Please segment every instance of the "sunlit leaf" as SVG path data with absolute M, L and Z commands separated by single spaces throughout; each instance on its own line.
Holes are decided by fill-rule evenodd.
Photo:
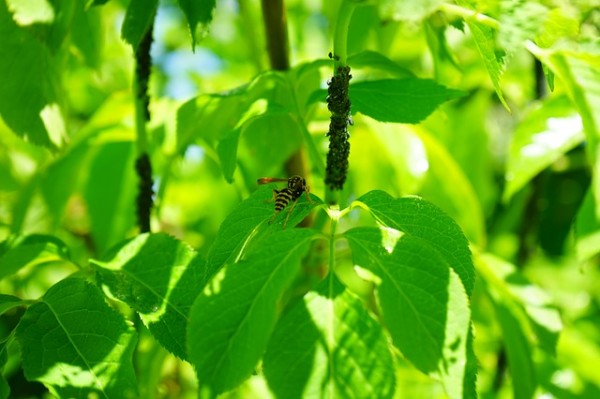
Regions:
M 269 243 L 237 263 L 230 263 L 207 287 L 194 303 L 190 315 L 187 340 L 189 361 L 195 366 L 202 389 L 216 394 L 233 388 L 251 375 L 252 371 L 266 348 L 268 340 L 277 320 L 279 301 L 300 270 L 300 261 L 308 249 L 308 245 L 315 237 L 315 232 L 307 229 L 288 229 L 276 234 Z
M 600 141 L 600 115 L 597 111 L 600 107 L 600 46 L 595 43 L 575 49 L 542 49 L 530 43 L 527 48 L 537 57 L 550 68 L 555 75 L 561 79 L 570 98 L 578 109 L 584 129 L 586 140 L 586 147 L 589 159 L 593 166 L 592 182 L 593 192 L 596 203 L 600 205 L 600 178 L 598 173 L 600 162 L 598 154 L 598 148 Z M 600 216 L 600 206 L 596 206 L 596 212 Z
M 551 165 L 567 152 L 585 140 L 583 129 L 580 115 L 575 112 L 568 100 L 564 97 L 554 97 L 530 109 L 514 131 L 509 152 L 506 175 L 507 182 L 503 195 L 503 199 L 506 203 L 511 197 L 541 171 Z
M 0 115 L 8 126 L 17 134 L 35 144 L 54 149 L 61 147 L 65 141 L 65 124 L 60 110 L 58 106 L 58 96 L 56 89 L 59 85 L 57 66 L 48 48 L 38 40 L 28 31 L 17 26 L 11 16 L 5 2 L 0 2 L 0 54 L 12 54 L 0 61 L 0 74 L 3 78 L 3 82 L 0 86 Z
M 499 99 L 506 109 L 510 111 L 509 107 L 504 98 L 500 85 L 500 78 L 504 70 L 504 59 L 500 57 L 496 54 L 496 39 L 494 29 L 490 27 L 471 19 L 467 19 L 466 22 L 468 26 L 492 83 L 496 93 Z M 456 4 L 469 8 L 466 0 L 458 0 Z
M 442 0 L 424 0 L 420 1 L 404 0 L 384 0 L 379 3 L 380 10 L 383 16 L 399 20 L 420 20 L 437 10 L 443 2 Z
M 383 320 L 392 337 L 394 345 L 421 371 L 439 376 L 450 398 L 461 398 L 471 395 L 473 387 L 466 387 L 466 382 L 475 378 L 467 367 L 468 359 L 474 356 L 469 338 L 470 330 L 470 310 L 468 297 L 459 278 L 441 252 L 429 242 L 415 235 L 410 234 L 387 237 L 378 228 L 354 228 L 344 234 L 350 244 L 354 263 L 371 271 L 382 281 L 377 288 L 377 296 L 381 309 Z
M 206 283 L 204 266 L 205 262 L 198 254 L 186 245 L 165 234 L 144 234 L 114 248 L 99 260 L 93 262 L 96 266 L 100 283 L 107 287 L 114 296 L 127 304 L 140 314 L 142 320 L 161 345 L 180 358 L 186 359 L 185 336 L 188 320 L 188 314 L 194 300 Z
M 442 103 L 463 96 L 462 92 L 444 87 L 431 80 L 408 78 L 399 80 L 389 79 L 357 82 L 350 85 L 350 96 L 353 112 L 359 112 L 374 119 L 384 122 L 409 123 L 418 123 L 429 115 Z
M 404 232 L 425 241 L 444 258 L 446 263 L 458 274 L 469 297 L 473 289 L 475 273 L 467 240 L 456 222 L 434 205 L 417 197 L 406 197 L 397 199 L 382 191 L 372 191 L 360 197 L 357 201 L 364 203 L 369 211 L 380 221 L 385 225 Z
M 541 348 L 554 356 L 559 334 L 563 327 L 560 315 L 547 293 L 527 280 L 518 270 L 515 266 L 490 254 L 481 254 L 477 259 L 478 271 L 495 301 L 500 306 L 507 306 L 513 317 L 518 317 L 522 329 L 526 329 L 534 334 Z
M 83 397 L 94 396 L 106 398 L 111 397 L 130 398 L 137 397 L 137 389 L 132 362 L 132 357 L 137 338 L 134 329 L 126 324 L 121 315 L 108 306 L 98 288 L 79 278 L 68 278 L 51 287 L 41 300 L 29 308 L 22 318 L 16 331 L 16 336 L 21 348 L 25 375 L 28 380 L 43 382 L 57 397 Z
M 545 19 L 548 9 L 543 5 L 536 2 L 521 0 L 504 0 L 500 2 L 501 6 L 499 21 L 500 28 L 498 36 L 499 45 L 504 49 L 511 53 L 522 47 L 523 43 L 527 40 L 532 40 L 540 30 Z
M 264 372 L 270 387 L 278 398 L 328 397 L 389 398 L 394 395 L 394 385 L 393 362 L 388 348 L 387 339 L 381 326 L 365 308 L 365 304 L 348 292 L 331 273 L 315 292 L 308 293 L 285 313 L 276 326 L 264 357 Z

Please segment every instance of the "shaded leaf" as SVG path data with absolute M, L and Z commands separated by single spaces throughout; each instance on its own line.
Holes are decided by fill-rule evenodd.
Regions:
M 307 229 L 289 229 L 277 233 L 269 243 L 237 263 L 231 263 L 207 286 L 202 294 L 195 301 L 191 311 L 187 339 L 189 360 L 195 367 L 200 382 L 203 386 L 201 390 L 217 394 L 233 388 L 249 377 L 263 353 L 276 322 L 282 295 L 292 282 L 300 269 L 300 262 L 307 250 L 310 242 L 316 237 L 316 233 Z
M 530 109 L 514 131 L 511 142 L 506 170 L 506 178 L 507 182 L 503 195 L 503 201 L 507 202 L 512 196 L 540 172 L 551 165 L 566 153 L 585 140 L 581 118 L 572 107 L 570 102 L 564 97 L 554 97 Z
M 396 199 L 383 191 L 375 190 L 360 197 L 357 201 L 362 202 L 378 221 L 394 229 L 400 230 L 408 234 L 428 242 L 431 247 L 443 257 L 445 261 L 459 276 L 469 297 L 473 289 L 475 273 L 467 240 L 456 222 L 434 205 L 417 197 L 406 197 Z
M 388 79 L 358 82 L 350 85 L 350 94 L 353 112 L 359 112 L 374 119 L 385 122 L 408 123 L 418 123 L 429 115 L 442 103 L 463 96 L 462 92 L 444 87 L 431 80 L 409 78 L 400 80 Z
M 0 315 L 1 315 L 10 310 L 16 307 L 23 305 L 25 302 L 20 299 L 20 298 L 10 295 L 0 294 Z
M 380 70 L 399 78 L 414 77 L 414 73 L 408 69 L 401 66 L 381 53 L 368 50 L 367 50 L 351 55 L 348 59 L 348 64 L 354 69 L 366 68 Z
M 533 398 L 536 387 L 536 378 L 530 345 L 518 321 L 509 308 L 501 302 L 495 304 L 495 308 L 499 323 L 502 330 L 502 337 L 506 351 L 509 369 L 512 380 L 513 390 L 513 397 L 516 399 L 526 399 Z
M 16 337 L 21 347 L 24 372 L 27 380 L 43 382 L 55 396 L 62 397 L 82 397 L 95 396 L 103 398 L 130 398 L 137 397 L 135 376 L 132 363 L 132 356 L 136 341 L 136 334 L 132 327 L 127 325 L 121 315 L 108 306 L 98 288 L 79 278 L 68 278 L 51 287 L 41 300 L 26 311 L 16 330 Z
M 389 398 L 393 396 L 395 382 L 392 359 L 388 348 L 387 339 L 380 325 L 365 308 L 364 304 L 345 289 L 332 273 L 320 285 L 315 292 L 310 292 L 286 311 L 276 326 L 264 357 L 264 372 L 271 389 L 278 398 L 294 398 L 317 397 Z
M 128 5 L 123 22 L 121 33 L 122 38 L 132 46 L 135 52 L 138 47 L 142 39 L 154 21 L 158 5 L 158 0 L 131 0 Z
M 186 359 L 185 338 L 189 311 L 196 297 L 205 285 L 205 261 L 186 245 L 165 234 L 143 234 L 112 249 L 99 260 L 94 260 L 100 283 L 108 288 L 115 297 L 124 302 L 140 314 L 141 319 L 159 343 L 169 351 L 182 359 Z
M 468 297 L 459 278 L 441 252 L 427 241 L 411 234 L 385 236 L 386 230 L 382 231 L 376 228 L 354 228 L 343 234 L 350 244 L 354 263 L 368 269 L 381 280 L 377 288 L 377 296 L 384 322 L 392 337 L 394 345 L 422 372 L 439 376 L 450 398 L 462 398 L 471 394 L 470 389 L 466 388 L 468 380 L 474 380 L 474 375 L 469 375 L 472 371 L 466 367 L 469 358 L 474 356 L 469 338 L 470 330 L 470 310 Z
M 137 192 L 134 165 L 135 150 L 132 143 L 127 141 L 115 141 L 109 142 L 97 149 L 95 156 L 91 162 L 88 178 L 84 190 L 84 195 L 88 208 L 90 219 L 90 226 L 97 252 L 101 253 L 125 238 L 127 233 L 132 230 L 135 224 L 135 196 Z
M 68 247 L 59 239 L 53 236 L 43 235 L 30 235 L 19 238 L 10 244 L 9 248 L 5 252 L 0 254 L 0 279 L 15 273 L 24 267 L 66 260 L 70 258 Z
M 197 37 L 198 33 L 198 25 L 200 24 L 205 27 L 212 21 L 213 15 L 213 11 L 216 5 L 216 0 L 178 0 L 180 7 L 184 13 L 188 22 L 192 39 L 192 48 L 194 49 L 199 38 Z

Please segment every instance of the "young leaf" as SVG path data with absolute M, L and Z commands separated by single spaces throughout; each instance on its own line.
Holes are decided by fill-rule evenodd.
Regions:
M 504 60 L 500 58 L 496 55 L 495 40 L 495 33 L 492 28 L 476 21 L 476 20 L 467 19 L 466 21 L 483 61 L 486 69 L 491 79 L 494 88 L 499 99 L 506 109 L 511 111 L 503 96 L 500 84 L 500 78 L 504 70 Z M 458 5 L 468 8 L 467 1 L 463 0 L 457 0 Z
M 247 246 L 251 239 L 256 241 L 269 230 L 273 232 L 282 229 L 282 219 L 286 218 L 288 209 L 284 209 L 273 221 L 270 227 L 263 226 L 272 216 L 274 212 L 273 194 L 272 190 L 275 185 L 260 186 L 255 192 L 242 202 L 230 213 L 222 224 L 215 240 L 209 251 L 207 258 L 207 278 L 209 279 L 223 266 L 236 260 Z M 311 196 L 313 203 L 309 203 L 303 194 L 289 216 L 287 228 L 293 227 L 307 216 L 318 201 L 317 197 Z
M 450 398 L 463 398 L 466 394 L 467 381 L 475 378 L 466 366 L 473 350 L 470 344 L 470 310 L 468 297 L 458 276 L 451 267 L 443 253 L 425 239 L 409 233 L 398 237 L 394 235 L 386 237 L 379 228 L 353 228 L 344 234 L 350 244 L 354 263 L 368 269 L 382 281 L 377 288 L 377 296 L 384 322 L 388 329 L 395 345 L 422 372 L 439 376 Z
M 56 397 L 73 397 L 132 398 L 137 397 L 137 389 L 132 362 L 132 357 L 137 338 L 133 328 L 127 325 L 121 315 L 107 305 L 102 294 L 98 288 L 79 278 L 67 278 L 50 288 L 40 301 L 29 308 L 23 316 L 16 330 L 16 337 L 21 347 L 23 367 L 27 380 L 43 382 Z
M 158 0 L 131 0 L 128 5 L 122 27 L 121 35 L 123 39 L 131 45 L 135 51 L 138 47 L 143 37 L 149 28 L 153 24 L 158 5 Z
M 273 235 L 269 243 L 238 263 L 230 263 L 222 272 L 213 279 L 194 303 L 191 311 L 187 339 L 189 360 L 195 367 L 200 382 L 203 386 L 200 390 L 217 394 L 233 388 L 250 376 L 266 347 L 268 340 L 275 325 L 282 295 L 292 282 L 300 269 L 300 262 L 317 233 L 307 229 L 288 229 Z
M 205 262 L 194 250 L 172 237 L 162 234 L 143 234 L 114 248 L 99 260 L 91 260 L 96 266 L 100 283 L 108 288 L 115 297 L 124 302 L 140 314 L 141 319 L 161 345 L 181 359 L 186 359 L 185 338 L 189 311 L 193 302 L 206 283 L 205 274 Z
M 193 50 L 197 41 L 197 30 L 198 24 L 207 25 L 212 21 L 212 15 L 216 4 L 216 0 L 179 0 L 179 5 L 187 18 L 192 40 L 192 46 Z
M 292 306 L 282 317 L 276 326 L 266 351 L 263 365 L 268 384 L 277 398 L 334 397 L 375 398 L 393 398 L 395 382 L 393 362 L 389 350 L 387 340 L 381 326 L 365 308 L 365 304 L 345 290 L 334 274 L 330 274 L 320 285 L 315 292 L 310 292 Z
M 385 225 L 421 239 L 425 241 L 443 257 L 445 261 L 459 276 L 464 286 L 469 297 L 473 289 L 475 273 L 467 240 L 457 224 L 453 220 L 434 205 L 417 197 L 407 197 L 396 199 L 382 191 L 376 190 L 365 194 L 357 200 L 365 205 L 375 218 Z
M 417 123 L 424 119 L 444 102 L 463 96 L 463 92 L 444 87 L 431 80 L 412 78 L 405 79 L 387 79 L 357 82 L 350 85 L 350 96 L 352 103 L 352 111 L 359 112 L 372 118 L 384 122 L 407 123 Z
M 500 28 L 498 36 L 498 42 L 502 48 L 511 53 L 520 48 L 526 40 L 532 40 L 540 31 L 549 9 L 543 5 L 532 1 L 516 0 L 502 0 L 499 21 Z
M 507 201 L 531 179 L 585 139 L 581 118 L 572 107 L 569 101 L 564 97 L 555 97 L 530 110 L 516 128 L 512 138 L 507 165 L 506 178 L 507 182 L 503 195 L 503 201 Z
M 4 253 L 0 253 L 0 279 L 15 273 L 22 268 L 39 264 L 69 260 L 69 251 L 66 245 L 59 239 L 53 236 L 41 235 L 36 234 L 19 238 L 15 242 L 11 243 L 11 247 Z

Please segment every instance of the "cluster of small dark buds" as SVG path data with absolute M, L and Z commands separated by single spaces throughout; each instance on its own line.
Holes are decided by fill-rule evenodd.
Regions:
M 349 97 L 349 82 L 352 77 L 349 66 L 341 66 L 337 68 L 336 73 L 328 83 L 328 95 L 327 100 L 329 112 L 331 112 L 329 130 L 327 134 L 329 137 L 329 151 L 327 155 L 327 162 L 325 182 L 332 190 L 342 190 L 347 174 L 350 145 L 349 140 L 348 125 L 352 123 L 352 119 L 350 114 L 351 104 Z

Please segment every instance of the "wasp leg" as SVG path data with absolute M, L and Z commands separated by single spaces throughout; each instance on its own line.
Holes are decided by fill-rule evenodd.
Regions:
M 311 199 L 309 194 L 310 190 L 311 189 L 307 186 L 305 190 L 305 192 L 306 198 L 309 203 L 313 203 L 316 202 L 311 200 L 313 199 Z
M 298 200 L 296 199 L 291 206 L 288 207 L 288 211 L 287 211 L 285 220 L 282 228 L 285 229 L 289 218 L 292 211 L 296 205 Z

